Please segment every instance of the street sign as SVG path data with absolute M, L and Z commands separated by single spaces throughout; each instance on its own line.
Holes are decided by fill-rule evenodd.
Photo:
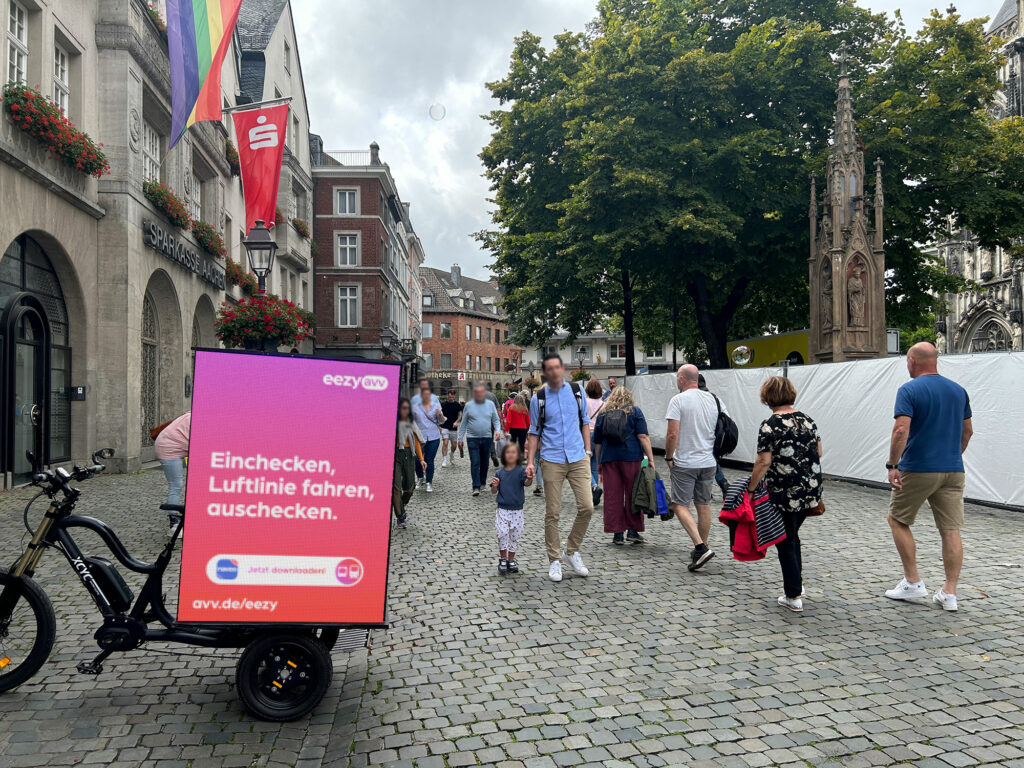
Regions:
M 399 365 L 205 350 L 196 352 L 178 619 L 187 622 L 238 623 L 383 624 L 385 617 L 395 425 L 401 370 Z

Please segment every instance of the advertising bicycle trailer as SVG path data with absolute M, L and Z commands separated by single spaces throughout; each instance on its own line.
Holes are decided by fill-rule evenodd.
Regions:
M 32 535 L 23 553 L 9 569 L 0 568 L 0 693 L 14 688 L 31 678 L 46 662 L 54 642 L 56 623 L 50 599 L 32 577 L 47 548 L 62 553 L 98 607 L 103 621 L 94 636 L 102 652 L 92 661 L 78 664 L 79 673 L 99 674 L 106 657 L 156 641 L 243 650 L 235 672 L 241 702 L 259 718 L 292 721 L 310 712 L 328 691 L 333 670 L 330 653 L 341 631 L 385 627 L 395 421 L 401 368 L 394 364 L 368 361 L 342 361 L 260 353 L 196 350 L 186 504 L 160 507 L 183 517 L 154 563 L 134 559 L 111 528 L 97 519 L 73 514 L 81 490 L 76 484 L 102 471 L 113 450 L 97 451 L 91 466 L 35 471 L 33 481 L 50 505 L 33 529 L 27 506 L 24 523 Z M 112 562 L 82 553 L 71 534 L 77 528 L 95 531 L 123 567 L 148 577 L 137 599 Z M 164 604 L 162 580 L 183 529 L 178 616 L 173 618 Z

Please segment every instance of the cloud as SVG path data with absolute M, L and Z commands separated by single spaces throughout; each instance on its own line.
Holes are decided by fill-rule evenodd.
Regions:
M 490 258 L 470 235 L 489 225 L 488 189 L 477 154 L 489 139 L 490 127 L 480 116 L 496 107 L 483 84 L 505 75 L 515 37 L 527 29 L 544 37 L 550 46 L 552 36 L 565 30 L 581 31 L 596 14 L 594 0 L 294 0 L 293 6 L 313 131 L 323 136 L 326 150 L 366 148 L 372 140 L 380 143 L 382 159 L 389 164 L 403 200 L 410 203 L 413 225 L 424 243 L 428 265 L 445 268 L 459 262 L 467 275 L 484 278 Z M 915 30 L 930 7 L 941 5 L 933 0 L 876 0 L 866 4 L 878 11 L 891 11 L 900 6 L 909 29 Z M 962 15 L 971 17 L 995 14 L 1002 0 L 954 0 Z M 431 116 L 431 105 L 444 105 L 445 116 L 438 121 Z
M 495 107 L 484 84 L 505 74 L 515 37 L 527 29 L 547 39 L 567 29 L 580 30 L 595 16 L 595 0 L 383 0 L 371 3 L 360 0 L 297 0 L 292 3 L 313 131 L 323 136 L 326 150 L 363 149 L 372 141 L 380 143 L 382 160 L 389 164 L 403 201 L 411 203 L 411 219 L 425 246 L 428 265 L 442 267 L 459 262 L 468 276 L 485 277 L 490 258 L 471 237 L 473 232 L 489 226 L 487 188 L 478 154 L 489 139 L 490 127 L 480 116 Z M 445 115 L 439 120 L 431 116 L 431 105 L 443 105 Z

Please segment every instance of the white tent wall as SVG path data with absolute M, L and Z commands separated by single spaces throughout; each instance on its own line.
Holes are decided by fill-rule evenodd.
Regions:
M 872 360 L 790 367 L 789 376 L 798 392 L 797 406 L 817 422 L 824 446 L 823 471 L 831 476 L 884 483 L 895 396 L 900 385 L 909 379 L 904 357 L 891 357 Z M 967 499 L 997 504 L 1024 507 L 1024 353 L 1009 352 L 968 355 L 943 355 L 939 361 L 939 373 L 963 385 L 970 395 L 975 434 L 965 455 Z M 781 368 L 703 370 L 709 389 L 718 395 L 739 427 L 740 443 L 729 459 L 754 462 L 757 429 L 769 412 L 759 401 L 759 385 L 771 375 L 781 375 Z M 626 383 L 646 416 L 654 446 L 664 449 L 666 424 L 664 418 L 669 400 L 678 392 L 674 373 L 627 378 Z

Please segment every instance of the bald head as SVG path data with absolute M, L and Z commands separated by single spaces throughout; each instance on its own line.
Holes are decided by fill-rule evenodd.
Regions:
M 930 342 L 921 342 L 914 344 L 907 352 L 907 367 L 912 378 L 924 375 L 936 374 L 937 370 L 937 360 L 938 354 L 936 349 Z
M 677 370 L 677 385 L 680 391 L 684 391 L 697 387 L 699 382 L 699 372 L 696 366 L 691 364 L 684 364 Z

